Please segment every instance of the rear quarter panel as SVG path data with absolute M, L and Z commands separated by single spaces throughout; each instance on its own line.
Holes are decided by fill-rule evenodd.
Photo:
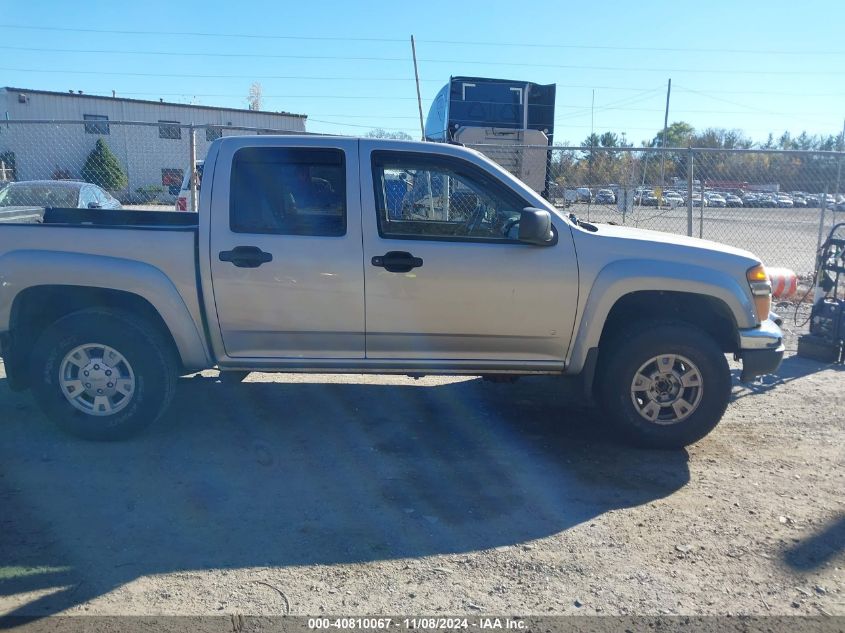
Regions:
M 195 254 L 196 231 L 191 229 L 149 228 L 111 228 L 91 226 L 61 226 L 0 224 L 0 332 L 8 331 L 15 297 L 24 289 L 45 285 L 71 285 L 120 290 L 142 296 L 157 310 L 173 335 L 186 369 L 201 369 L 211 364 L 204 338 L 198 293 Z

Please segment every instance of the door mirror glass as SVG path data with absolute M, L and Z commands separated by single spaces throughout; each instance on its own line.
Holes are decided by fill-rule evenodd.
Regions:
M 550 213 L 546 210 L 529 207 L 527 207 L 520 212 L 518 231 L 518 240 L 521 242 L 538 245 L 552 245 L 554 236 L 552 229 Z

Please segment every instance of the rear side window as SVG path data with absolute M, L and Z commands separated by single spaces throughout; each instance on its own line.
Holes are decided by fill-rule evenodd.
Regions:
M 310 236 L 341 236 L 346 234 L 346 181 L 344 153 L 339 149 L 256 147 L 239 149 L 234 156 L 231 175 L 230 210 L 230 229 L 236 233 L 261 233 Z

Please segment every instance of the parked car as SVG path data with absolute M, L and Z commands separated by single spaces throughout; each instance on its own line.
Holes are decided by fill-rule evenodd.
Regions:
M 120 209 L 121 205 L 118 200 L 98 186 L 81 181 L 47 180 L 23 181 L 11 182 L 0 190 L 0 207 L 48 208 L 49 207 L 103 209 Z
M 707 201 L 707 206 L 722 208 L 726 207 L 726 201 L 720 194 L 714 193 L 705 194 Z
M 682 206 L 684 203 L 684 198 L 678 193 L 674 191 L 671 191 L 664 194 L 664 203 L 668 205 L 673 207 Z
M 813 194 L 805 196 L 805 200 L 808 207 L 818 207 L 820 204 L 820 196 Z
M 595 199 L 595 204 L 616 204 L 616 197 L 612 190 L 606 189 L 600 189 L 597 193 Z
M 794 203 L 792 198 L 786 195 L 778 195 L 776 199 L 776 203 L 778 208 L 794 208 Z
M 663 199 L 657 197 L 653 192 L 649 192 L 642 195 L 639 203 L 643 206 L 652 206 L 656 207 L 660 205 Z
M 808 206 L 806 199 L 802 197 L 798 196 L 793 196 L 792 199 L 794 207 L 798 207 L 805 208 Z
M 693 192 L 691 195 L 692 203 L 694 207 L 702 207 L 702 195 L 698 192 Z M 706 195 L 703 199 L 703 206 L 710 206 Z
M 577 197 L 577 202 L 584 202 L 591 203 L 593 197 L 590 189 L 586 187 L 580 187 L 576 189 Z
M 190 170 L 186 170 L 177 198 L 175 206 L 175 211 L 192 211 L 196 209 L 190 209 L 191 201 L 190 181 L 191 175 Z M 195 166 L 197 177 L 197 205 L 199 193 L 201 187 L 204 164 L 204 160 L 197 160 Z
M 42 224 L 0 227 L 0 344 L 8 388 L 30 389 L 45 414 L 67 432 L 93 440 L 129 437 L 162 416 L 177 388 L 177 376 L 215 367 L 235 381 L 248 371 L 355 373 L 578 376 L 582 392 L 603 406 L 603 416 L 621 436 L 639 445 L 672 449 L 699 440 L 717 425 L 730 401 L 732 380 L 726 354 L 742 361 L 742 381 L 776 370 L 784 353 L 782 333 L 770 316 L 771 286 L 760 260 L 747 251 L 689 237 L 587 222 L 557 210 L 528 186 L 480 153 L 450 144 L 331 137 L 327 136 L 229 136 L 212 141 L 206 160 L 210 165 L 199 213 L 128 211 L 126 223 L 90 226 L 90 214 L 65 213 L 56 225 L 47 213 Z M 448 214 L 456 190 L 470 212 Z M 390 195 L 387 180 L 405 183 Z M 437 186 L 448 178 L 454 187 Z
M 744 205 L 743 200 L 739 196 L 732 194 L 727 194 L 725 197 L 725 202 L 727 207 L 743 207 Z

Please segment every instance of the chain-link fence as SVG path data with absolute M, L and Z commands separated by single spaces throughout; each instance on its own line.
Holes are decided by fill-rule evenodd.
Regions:
M 198 126 L 164 122 L 155 123 L 88 120 L 82 121 L 9 121 L 0 122 L 0 183 L 17 181 L 21 186 L 9 189 L 6 195 L 10 200 L 0 201 L 0 206 L 78 206 L 98 208 L 117 204 L 134 209 L 169 209 L 190 210 L 196 208 L 196 187 L 201 177 L 201 164 L 212 141 L 222 136 L 250 134 L 292 134 L 290 130 L 213 125 Z M 97 186 L 81 191 L 68 181 L 83 181 Z M 191 197 L 191 165 L 199 166 Z M 38 181 L 65 181 L 67 186 L 58 187 Z M 77 199 L 72 200 L 75 188 Z
M 842 169 L 845 153 L 763 150 L 605 148 L 480 145 L 473 146 L 544 194 L 554 204 L 592 222 L 606 222 L 709 239 L 752 251 L 770 266 L 787 266 L 802 274 L 813 270 L 820 232 L 826 233 L 835 221 L 845 221 L 845 198 L 842 194 Z
M 545 195 L 554 204 L 592 222 L 608 222 L 710 239 L 750 250 L 771 266 L 787 266 L 802 274 L 812 271 L 819 238 L 836 221 L 845 221 L 845 198 L 841 193 L 844 152 L 810 152 L 798 151 L 555 147 L 508 145 L 477 145 L 478 149 Z M 47 206 L 122 207 L 137 209 L 195 210 L 197 188 L 201 183 L 201 163 L 211 142 L 221 136 L 249 134 L 291 134 L 289 130 L 210 125 L 196 126 L 164 122 L 151 123 L 98 120 L 70 121 L 20 121 L 0 121 L 0 183 L 17 181 L 18 187 L 0 190 L 0 214 L 4 207 Z M 450 208 L 457 212 L 462 203 L 473 204 L 473 192 L 451 187 Z M 63 188 L 53 184 L 58 181 L 81 181 L 97 187 L 83 187 L 66 182 Z

